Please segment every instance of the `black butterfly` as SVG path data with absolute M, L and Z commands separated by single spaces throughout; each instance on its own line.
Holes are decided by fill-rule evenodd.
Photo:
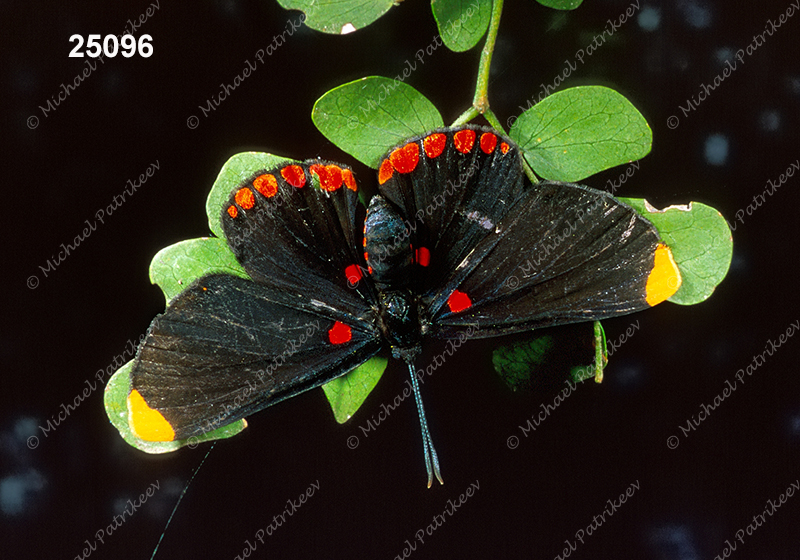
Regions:
M 408 364 L 420 417 L 430 487 L 434 473 L 441 482 L 437 459 L 426 423 L 413 363 L 425 339 L 458 337 L 468 330 L 473 337 L 488 337 L 574 322 L 598 320 L 646 309 L 670 297 L 680 286 L 680 272 L 653 224 L 607 193 L 575 184 L 549 182 L 531 183 L 524 174 L 520 151 L 510 140 L 482 127 L 463 126 L 438 130 L 408 140 L 385 156 L 379 167 L 379 195 L 373 196 L 363 220 L 353 173 L 347 167 L 314 160 L 258 172 L 239 186 L 221 211 L 223 227 L 229 246 L 251 279 L 225 274 L 209 274 L 192 283 L 154 320 L 135 358 L 128 401 L 130 426 L 141 439 L 166 442 L 200 435 L 347 373 L 386 347 Z

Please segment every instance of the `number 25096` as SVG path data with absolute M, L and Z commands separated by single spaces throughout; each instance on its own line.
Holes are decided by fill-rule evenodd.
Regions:
M 150 57 L 153 53 L 152 37 L 148 34 L 141 35 L 137 41 L 135 37 L 129 34 L 123 35 L 119 38 L 115 35 L 106 35 L 100 43 L 101 34 L 89 34 L 86 43 L 85 56 L 96 58 L 102 55 L 113 59 L 120 51 L 123 57 L 130 58 L 138 52 L 139 56 L 146 58 Z M 79 34 L 73 34 L 68 41 L 77 43 L 70 52 L 69 57 L 83 57 L 85 53 L 81 50 L 85 39 Z

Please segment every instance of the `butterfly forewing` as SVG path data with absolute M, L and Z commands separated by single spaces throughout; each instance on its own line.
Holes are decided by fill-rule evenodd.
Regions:
M 302 297 L 231 275 L 217 274 L 201 278 L 173 300 L 165 313 L 154 320 L 137 355 L 132 372 L 132 389 L 143 398 L 147 408 L 131 409 L 131 425 L 143 440 L 168 441 L 201 434 L 227 424 L 265 407 L 322 384 L 361 364 L 378 351 L 381 345 L 379 334 L 373 331 L 370 322 L 308 296 Z M 165 426 L 146 409 L 156 410 L 170 427 Z
M 229 202 L 222 210 L 222 224 L 227 240 L 237 259 L 255 281 L 280 286 L 293 291 L 319 290 L 332 283 L 344 290 L 336 295 L 346 299 L 357 297 L 375 300 L 370 283 L 360 281 L 365 270 L 363 255 L 359 249 L 363 233 L 356 223 L 359 206 L 356 183 L 350 170 L 344 166 L 311 160 L 301 164 L 286 165 L 280 168 L 257 172 L 232 193 Z

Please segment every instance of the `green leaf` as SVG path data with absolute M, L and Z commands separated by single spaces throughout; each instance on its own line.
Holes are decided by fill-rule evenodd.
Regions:
M 348 373 L 323 385 L 323 389 L 333 411 L 335 418 L 341 425 L 352 417 L 379 381 L 388 363 L 388 359 L 376 356 Z
M 653 223 L 658 230 L 663 240 L 670 248 L 681 273 L 682 285 L 668 301 L 684 305 L 691 305 L 702 302 L 712 294 L 715 288 L 726 277 L 732 258 L 732 236 L 729 226 L 718 210 L 701 203 L 692 202 L 685 206 L 671 206 L 662 210 L 655 209 L 644 199 L 619 198 Z
M 431 4 L 434 17 L 437 23 L 441 39 L 448 48 L 457 52 L 462 52 L 473 48 L 487 31 L 491 15 L 492 4 L 491 0 L 432 0 Z
M 215 181 L 207 199 L 206 206 L 210 229 L 218 238 L 224 238 L 221 222 L 221 213 L 233 190 L 259 170 L 269 170 L 288 163 L 296 163 L 295 161 L 287 158 L 266 153 L 256 152 L 244 152 L 232 156 L 223 166 Z
M 572 10 L 576 8 L 581 4 L 583 0 L 536 0 L 544 6 L 560 10 Z
M 603 379 L 603 371 L 608 362 L 608 357 L 607 340 L 605 332 L 600 321 L 594 321 L 594 337 L 595 357 L 593 366 L 594 375 L 596 382 L 601 383 Z M 573 379 L 576 380 L 576 375 L 580 376 L 586 372 L 576 372 L 573 367 Z M 584 379 L 577 379 L 578 382 Z
M 643 115 L 623 96 L 610 88 L 595 86 L 570 88 L 549 96 L 526 111 L 515 121 L 510 130 L 510 136 L 522 148 L 525 158 L 537 174 L 546 179 L 557 181 L 576 181 L 614 166 L 642 158 L 651 150 L 652 132 Z
M 162 290 L 168 302 L 192 283 L 196 279 L 213 272 L 223 272 L 245 278 L 249 278 L 246 272 L 236 260 L 226 241 L 219 238 L 198 238 L 180 242 L 169 246 L 158 252 L 153 259 L 150 266 L 150 278 L 152 283 L 158 285 Z
M 527 391 L 539 387 L 559 387 L 567 378 L 577 383 L 595 375 L 597 367 L 602 374 L 606 354 L 604 333 L 598 321 L 591 323 L 579 323 L 533 331 L 528 338 L 505 345 L 495 349 L 492 355 L 493 366 L 508 387 L 515 391 Z M 597 358 L 598 348 L 601 357 Z
M 362 28 L 374 22 L 391 8 L 396 0 L 277 0 L 284 9 L 299 10 L 307 14 L 303 22 L 312 29 L 331 34 L 346 34 Z
M 327 92 L 316 101 L 312 113 L 312 119 L 316 127 L 335 145 L 370 167 L 377 168 L 381 157 L 393 146 L 412 136 L 443 126 L 443 119 L 432 103 L 414 88 L 398 80 L 372 76 L 341 85 Z
M 245 420 L 241 420 L 196 437 L 168 442 L 152 442 L 143 440 L 134 435 L 130 427 L 128 419 L 127 399 L 130 386 L 130 373 L 134 361 L 129 361 L 114 373 L 107 383 L 104 393 L 104 406 L 108 417 L 114 427 L 118 430 L 125 441 L 132 446 L 148 453 L 155 454 L 171 452 L 188 445 L 192 447 L 201 442 L 228 438 L 242 431 L 247 425 Z
M 597 379 L 597 368 L 596 363 L 584 366 L 574 366 L 570 371 L 570 379 L 575 383 L 579 383 L 592 378 Z M 601 380 L 602 378 L 602 372 L 601 374 Z
M 555 343 L 553 337 L 549 335 L 535 337 L 527 341 L 500 347 L 494 350 L 492 356 L 492 362 L 495 370 L 512 391 L 528 388 L 531 384 L 532 375 L 535 369 L 544 363 L 547 355 Z

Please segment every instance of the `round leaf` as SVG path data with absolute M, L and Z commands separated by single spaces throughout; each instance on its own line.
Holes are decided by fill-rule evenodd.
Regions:
M 199 238 L 184 241 L 171 245 L 159 251 L 152 260 L 150 267 L 150 281 L 161 288 L 165 296 L 167 302 L 189 286 L 196 279 L 214 272 L 224 272 L 246 278 L 250 278 L 238 262 L 224 239 L 216 238 Z
M 104 405 L 108 418 L 127 443 L 136 448 L 151 454 L 167 453 L 188 445 L 192 447 L 201 442 L 228 438 L 242 431 L 248 425 L 244 419 L 193 438 L 168 442 L 152 442 L 143 440 L 134 435 L 130 427 L 128 419 L 127 399 L 130 386 L 130 373 L 134 361 L 129 361 L 114 373 L 107 383 L 104 393 Z
M 434 17 L 438 27 L 441 39 L 448 48 L 457 52 L 465 51 L 474 47 L 487 31 L 491 15 L 492 4 L 491 0 L 432 0 L 431 4 Z
M 210 230 L 219 238 L 224 238 L 221 222 L 221 213 L 224 205 L 228 200 L 232 191 L 256 172 L 260 170 L 275 168 L 283 164 L 296 162 L 290 159 L 266 153 L 256 152 L 243 152 L 233 156 L 224 164 L 213 185 L 206 202 L 206 210 L 209 221 Z
M 335 145 L 370 167 L 377 168 L 380 159 L 389 148 L 412 136 L 443 126 L 443 119 L 432 103 L 414 88 L 398 80 L 380 77 L 367 77 L 337 87 L 327 92 L 316 101 L 312 113 L 312 119 L 316 127 Z
M 376 356 L 350 372 L 323 385 L 323 389 L 332 409 L 337 422 L 344 423 L 352 417 L 379 381 L 388 363 L 388 359 Z
M 278 0 L 279 4 L 286 9 L 300 10 L 306 14 L 304 22 L 310 28 L 329 34 L 346 34 L 371 24 L 389 10 L 396 0 Z
M 557 181 L 576 181 L 614 166 L 642 158 L 651 150 L 652 132 L 643 115 L 623 96 L 610 88 L 595 86 L 573 87 L 551 95 L 524 112 L 514 123 L 510 130 L 510 135 L 522 149 L 526 159 L 537 174 L 546 179 Z
M 658 230 L 663 240 L 670 248 L 681 273 L 682 285 L 668 301 L 684 305 L 690 305 L 702 302 L 712 294 L 715 288 L 726 277 L 732 258 L 732 235 L 727 223 L 718 210 L 701 203 L 692 202 L 684 206 L 671 206 L 662 210 L 655 209 L 644 199 L 619 198 L 653 223 Z

